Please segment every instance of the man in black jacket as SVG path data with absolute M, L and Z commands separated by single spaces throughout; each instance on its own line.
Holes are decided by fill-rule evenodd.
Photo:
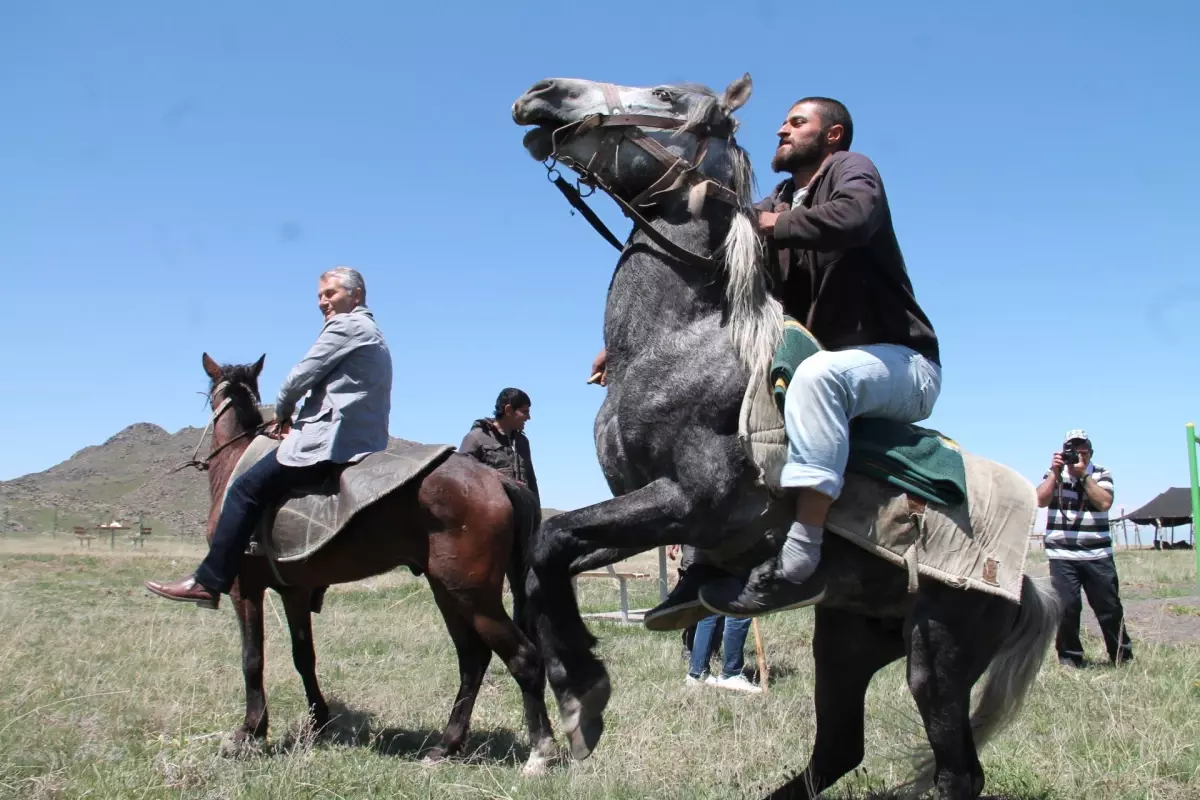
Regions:
M 848 454 L 849 420 L 860 415 L 914 423 L 929 417 L 941 387 L 939 346 L 931 323 L 916 301 L 894 230 L 883 184 L 871 160 L 849 150 L 854 128 L 848 111 L 839 101 L 813 96 L 795 103 L 778 132 L 780 143 L 772 163 L 775 172 L 790 174 L 759 207 L 759 223 L 783 280 L 779 293 L 786 313 L 798 319 L 825 349 L 802 362 L 787 390 L 784 413 L 788 439 L 788 459 L 781 476 L 782 485 L 796 491 L 796 516 L 781 552 L 755 569 L 739 592 L 702 589 L 701 600 L 712 611 L 739 618 L 815 604 L 824 597 L 824 579 L 817 569 L 827 512 L 841 491 Z
M 531 416 L 531 400 L 524 391 L 514 388 L 505 388 L 498 396 L 495 406 L 495 417 L 476 420 L 459 447 L 459 452 L 466 453 L 520 483 L 538 496 L 538 488 L 532 461 L 529 441 L 523 431 Z

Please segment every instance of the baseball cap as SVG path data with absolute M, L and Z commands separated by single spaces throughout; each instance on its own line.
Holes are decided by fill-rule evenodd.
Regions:
M 1082 440 L 1087 441 L 1090 445 L 1090 439 L 1084 429 L 1072 429 L 1067 432 L 1063 439 L 1064 443 L 1076 440 Z

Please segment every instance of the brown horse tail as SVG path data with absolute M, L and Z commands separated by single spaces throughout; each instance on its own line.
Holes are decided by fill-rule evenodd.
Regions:
M 536 641 L 533 628 L 527 612 L 526 573 L 527 556 L 542 519 L 540 501 L 537 495 L 521 484 L 502 476 L 503 485 L 513 509 L 514 530 L 511 555 L 506 572 L 513 599 L 513 618 L 518 627 L 532 640 Z

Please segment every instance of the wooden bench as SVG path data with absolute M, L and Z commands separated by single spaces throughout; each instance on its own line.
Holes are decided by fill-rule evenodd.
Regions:
M 76 537 L 80 547 L 83 547 L 86 541 L 86 545 L 90 550 L 91 542 L 95 537 L 85 528 L 80 526 L 73 526 L 73 532 Z
M 585 578 L 601 578 L 614 579 L 618 581 L 620 597 L 620 619 L 624 624 L 630 621 L 627 581 L 633 579 L 643 579 L 651 577 L 650 573 L 632 572 L 617 572 L 612 565 L 608 565 L 604 570 L 589 571 L 580 573 L 572 579 Z M 582 616 L 596 616 L 586 614 Z

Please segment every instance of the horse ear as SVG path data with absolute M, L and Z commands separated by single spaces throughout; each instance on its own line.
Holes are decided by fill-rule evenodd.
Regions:
M 252 366 L 251 370 L 254 377 L 257 380 L 263 368 L 265 360 L 265 352 Z
M 720 104 L 728 113 L 732 113 L 742 107 L 748 100 L 752 92 L 753 85 L 750 73 L 745 73 L 742 77 L 731 83 L 727 88 Z
M 202 357 L 202 361 L 205 372 L 213 381 L 219 381 L 221 377 L 221 370 L 219 365 L 205 352 Z

